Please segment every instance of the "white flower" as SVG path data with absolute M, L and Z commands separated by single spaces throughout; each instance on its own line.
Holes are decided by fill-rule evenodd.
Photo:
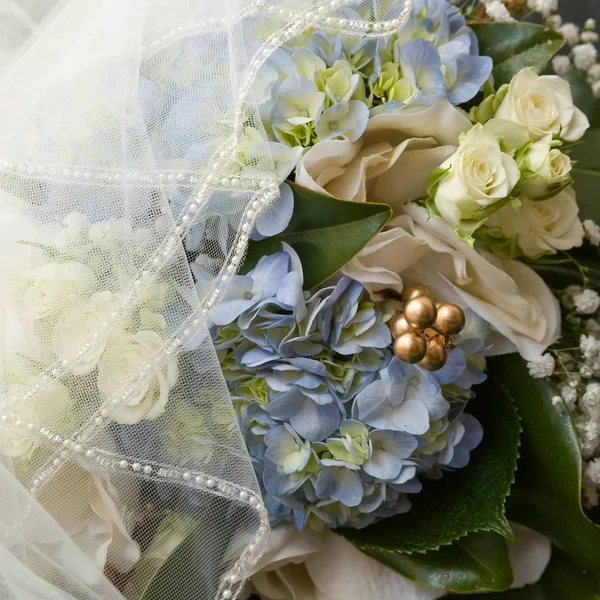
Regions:
M 592 31 L 583 31 L 581 35 L 581 41 L 585 43 L 594 43 L 598 42 L 599 38 L 599 36 L 596 32 Z
M 588 18 L 584 23 L 584 29 L 587 30 L 594 30 L 596 27 L 596 20 L 592 18 Z
M 485 3 L 485 9 L 488 16 L 493 19 L 497 22 L 502 23 L 507 23 L 515 21 L 515 20 L 511 15 L 505 4 L 499 0 L 493 0 Z
M 28 282 L 28 286 L 23 296 L 23 303 L 33 319 L 41 319 L 64 307 L 70 301 L 93 288 L 96 282 L 93 272 L 85 265 L 79 262 L 71 261 L 62 263 L 53 262 L 23 273 L 23 278 Z
M 593 335 L 588 335 L 582 334 L 580 338 L 580 348 L 583 355 L 586 360 L 590 360 L 594 358 L 600 354 L 600 340 Z
M 565 23 L 560 27 L 558 29 L 559 33 L 561 33 L 569 45 L 574 46 L 579 42 L 580 34 L 579 27 L 573 23 Z
M 282 600 L 362 600 L 367 597 L 379 600 L 434 600 L 445 595 L 443 590 L 408 580 L 383 564 L 361 552 L 342 537 L 327 529 L 319 533 L 307 528 L 298 533 L 291 525 L 279 525 L 273 529 L 270 540 L 270 546 L 257 566 L 257 571 L 250 579 L 256 591 L 264 597 Z M 545 536 L 519 525 L 510 523 L 515 535 L 515 541 L 509 544 L 509 554 L 514 573 L 513 589 L 534 583 L 540 578 L 549 561 L 551 552 L 551 544 Z
M 589 219 L 583 220 L 583 225 L 586 235 L 590 241 L 594 246 L 600 246 L 600 227 L 593 221 Z
M 67 570 L 76 570 L 80 579 L 92 584 L 100 578 L 107 564 L 119 573 L 128 573 L 140 558 L 140 550 L 138 545 L 131 537 L 130 533 L 133 529 L 138 501 L 135 485 L 127 484 L 122 481 L 120 490 L 126 493 L 128 505 L 125 505 L 117 490 L 108 479 L 93 476 L 75 463 L 68 463 L 41 488 L 38 499 L 41 504 L 69 536 L 69 542 L 63 544 L 59 551 L 59 559 Z
M 105 352 L 99 362 L 97 383 L 99 391 L 104 400 L 109 402 L 120 393 L 125 386 L 133 381 L 133 389 L 119 407 L 114 417 L 118 423 L 134 424 L 143 419 L 155 419 L 162 415 L 168 400 L 170 391 L 177 381 L 179 373 L 177 359 L 173 358 L 164 365 L 149 370 L 147 365 L 152 363 L 155 354 L 161 347 L 165 341 L 156 331 L 141 331 L 135 334 L 123 332 L 108 340 Z M 145 373 L 148 379 L 142 379 L 141 373 Z
M 9 410 L 17 415 L 20 424 L 16 426 L 16 421 L 10 420 L 0 426 L 0 454 L 28 459 L 36 448 L 37 440 L 35 433 L 29 430 L 28 424 L 33 423 L 68 431 L 73 419 L 71 413 L 73 401 L 70 391 L 65 385 L 54 379 L 50 379 L 44 383 L 39 393 L 27 401 L 19 400 L 9 405 Z M 5 365 L 5 377 L 9 370 L 11 379 L 22 375 L 23 380 L 8 386 L 8 396 L 15 396 L 20 399 L 28 381 L 32 381 L 35 370 L 31 365 L 17 359 Z M 15 373 L 12 365 L 19 365 L 20 373 Z
M 110 222 L 100 221 L 92 224 L 89 229 L 88 235 L 91 242 L 101 247 L 107 247 L 112 238 L 111 234 L 113 229 Z
M 511 81 L 506 95 L 496 113 L 496 117 L 513 121 L 528 128 L 532 139 L 538 139 L 560 134 L 563 139 L 573 141 L 582 137 L 585 131 L 589 126 L 589 122 L 585 114 L 574 105 L 569 84 L 567 81 L 557 76 L 549 75 L 539 76 L 530 69 L 522 69 Z
M 586 289 L 581 292 L 573 296 L 573 301 L 576 311 L 582 314 L 591 314 L 597 311 L 600 306 L 600 297 L 596 291 L 590 289 Z
M 427 210 L 411 202 L 402 209 L 406 212 L 389 222 L 389 229 L 394 232 L 394 244 L 382 247 L 379 251 L 390 271 L 399 274 L 404 284 L 420 282 L 430 287 L 434 296 L 470 308 L 495 329 L 493 347 L 495 355 L 518 350 L 527 359 L 539 356 L 560 334 L 560 312 L 557 300 L 540 277 L 525 264 L 515 260 L 503 260 L 489 253 L 474 249 L 459 240 L 449 224 L 437 217 L 428 218 Z M 363 252 L 368 252 L 370 247 L 377 245 L 382 234 L 378 234 L 357 257 L 362 260 Z M 373 264 L 378 264 L 377 252 L 368 257 Z M 361 280 L 362 273 L 358 269 L 351 275 Z M 353 265 L 352 260 L 346 271 Z
M 550 27 L 552 29 L 557 29 L 561 26 L 562 22 L 562 19 L 560 15 L 556 14 L 554 15 L 550 15 L 545 21 L 546 26 Z
M 544 254 L 554 254 L 559 250 L 568 250 L 582 245 L 584 231 L 578 216 L 578 206 L 575 200 L 575 194 L 571 188 L 567 188 L 552 198 L 540 201 L 522 198 L 520 206 L 507 205 L 492 215 L 488 220 L 487 225 L 501 230 L 505 238 L 516 240 L 521 251 L 528 257 L 536 258 Z
M 439 183 L 435 196 L 435 204 L 444 219 L 454 227 L 458 227 L 462 219 L 476 218 L 477 212 L 507 197 L 520 178 L 519 168 L 513 158 L 501 150 L 497 137 L 480 124 L 476 124 L 473 128 L 461 136 L 458 150 L 439 167 L 448 170 Z
M 14 458 L 22 458 L 26 459 L 30 458 L 36 446 L 35 437 L 32 433 L 22 426 L 17 426 L 12 419 L 7 422 L 0 425 L 0 454 Z M 30 402 L 18 408 L 18 412 L 19 418 L 27 424 L 28 422 L 39 423 L 39 416 L 30 400 Z
M 588 82 L 592 83 L 597 81 L 600 80 L 600 63 L 594 63 L 588 70 L 586 75 L 587 75 Z
M 527 6 L 532 10 L 539 13 L 544 17 L 548 17 L 550 13 L 558 9 L 558 0 L 527 0 Z
M 553 374 L 555 366 L 555 358 L 550 354 L 544 354 L 544 355 L 527 363 L 530 375 L 535 378 L 543 378 L 551 376 Z
M 575 403 L 577 400 L 577 390 L 567 385 L 561 387 L 560 393 L 570 411 L 574 408 Z
M 98 333 L 102 323 L 105 319 L 115 303 L 114 295 L 109 290 L 92 295 L 86 304 L 75 309 L 64 311 L 57 321 L 52 333 L 51 344 L 53 352 L 61 359 L 71 360 L 76 354 L 85 340 L 89 340 L 92 347 L 71 365 L 71 372 L 75 375 L 82 375 L 87 374 L 94 370 L 106 346 L 106 341 L 104 336 L 93 337 L 94 333 Z
M 53 239 L 53 244 L 58 250 L 67 251 L 73 247 L 84 242 L 84 235 L 85 231 L 89 225 L 89 220 L 87 216 L 79 212 L 72 212 L 67 215 L 63 221 L 64 227 L 56 233 Z
M 363 135 L 355 143 L 344 140 L 330 140 L 317 143 L 304 154 L 297 166 L 296 179 L 298 184 L 321 193 L 348 200 L 360 201 L 385 202 L 396 211 L 405 203 L 426 196 L 427 181 L 432 172 L 456 150 L 459 135 L 473 127 L 466 115 L 446 101 L 440 101 L 431 106 L 409 108 L 396 113 L 382 113 L 371 118 Z
M 597 405 L 600 401 L 600 383 L 590 383 L 586 386 L 586 390 L 582 398 L 583 402 L 587 405 L 591 407 Z
M 552 60 L 552 66 L 557 75 L 564 77 L 571 69 L 571 62 L 568 56 L 564 55 L 555 55 Z
M 597 50 L 592 43 L 578 44 L 572 50 L 573 61 L 575 68 L 586 71 L 596 62 L 597 56 Z
M 599 501 L 598 485 L 600 484 L 600 458 L 596 458 L 587 463 L 584 463 L 583 482 L 583 490 L 584 503 L 587 508 L 592 508 L 598 505 Z
M 548 142 L 541 140 L 531 144 L 525 156 L 520 162 L 521 166 L 526 168 L 521 183 L 521 193 L 532 199 L 543 199 L 558 192 L 570 182 L 571 161 L 569 157 L 556 148 L 552 148 Z
M 593 82 L 591 86 L 593 95 L 596 98 L 600 98 L 600 80 L 598 81 Z

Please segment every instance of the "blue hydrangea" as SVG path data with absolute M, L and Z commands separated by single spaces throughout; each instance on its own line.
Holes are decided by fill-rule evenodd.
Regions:
M 343 276 L 312 291 L 304 291 L 302 267 L 294 250 L 285 244 L 282 252 L 263 257 L 249 274 L 235 277 L 228 296 L 212 313 L 214 341 L 272 522 L 291 521 L 297 526 L 364 527 L 374 521 L 410 510 L 409 496 L 422 490 L 421 477 L 441 477 L 444 471 L 466 467 L 471 451 L 481 442 L 482 430 L 477 420 L 464 412 L 470 386 L 482 380 L 480 353 L 486 348 L 487 325 L 472 313 L 468 313 L 465 330 L 455 338 L 446 368 L 434 374 L 403 363 L 393 356 L 384 305 L 372 301 L 360 283 Z

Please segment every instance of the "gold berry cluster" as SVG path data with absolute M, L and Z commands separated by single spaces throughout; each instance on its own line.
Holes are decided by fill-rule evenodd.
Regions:
M 431 371 L 437 371 L 443 367 L 447 359 L 447 350 L 451 343 L 451 336 L 459 333 L 465 327 L 465 314 L 459 306 L 448 302 L 434 303 L 431 292 L 427 286 L 420 284 L 412 284 L 403 289 L 402 298 L 405 303 L 404 312 L 397 312 L 389 323 L 390 329 L 394 339 L 394 354 L 403 362 L 411 364 L 417 363 L 424 369 Z

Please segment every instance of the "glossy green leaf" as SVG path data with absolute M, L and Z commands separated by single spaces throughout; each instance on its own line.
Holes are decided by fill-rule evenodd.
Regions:
M 381 549 L 370 549 L 368 554 L 409 579 L 449 591 L 460 592 L 471 592 L 483 590 L 500 591 L 508 589 L 512 582 L 513 576 L 506 540 L 497 534 L 488 532 L 470 534 L 448 546 L 423 554 L 407 554 Z
M 526 586 L 518 590 L 513 590 L 494 595 L 491 599 L 488 595 L 479 595 L 469 596 L 469 600 L 600 600 L 600 578 L 591 572 L 582 570 L 573 563 L 569 556 L 557 548 L 553 548 L 551 560 L 542 577 L 538 583 Z
M 335 273 L 353 258 L 381 229 L 391 216 L 392 212 L 388 205 L 372 203 L 363 203 L 344 201 L 320 194 L 303 187 L 290 183 L 294 194 L 294 213 L 286 230 L 280 234 L 260 241 L 250 242 L 242 272 L 246 272 L 255 266 L 262 256 L 281 251 L 281 242 L 285 242 L 292 246 L 299 256 L 304 270 L 304 287 L 308 289 L 322 282 Z
M 569 153 L 572 160 L 578 161 L 572 169 L 572 174 L 574 181 L 574 188 L 577 194 L 577 200 L 580 210 L 580 216 L 582 220 L 588 218 L 600 224 L 600 129 L 592 129 L 587 131 L 583 139 L 575 145 Z
M 507 395 L 503 394 L 493 385 L 486 383 L 476 387 L 477 398 L 469 403 L 467 411 L 477 417 L 483 425 L 484 437 L 479 447 L 473 452 L 468 466 L 454 472 L 448 472 L 439 480 L 425 481 L 423 492 L 411 497 L 412 507 L 408 513 L 389 518 L 361 530 L 343 530 L 340 532 L 365 553 L 384 550 L 395 552 L 422 553 L 448 545 L 470 533 L 481 531 L 492 531 L 506 537 L 512 537 L 512 531 L 504 515 L 504 504 L 514 477 L 518 452 L 520 426 L 516 411 Z
M 561 34 L 537 24 L 523 22 L 505 23 L 498 23 L 484 22 L 482 23 L 469 23 L 479 39 L 480 54 L 490 56 L 494 63 L 493 74 L 496 87 L 508 82 L 523 68 L 531 68 L 540 74 L 552 57 L 561 49 L 565 42 Z
M 488 360 L 489 380 L 501 393 L 512 397 L 520 415 L 523 429 L 521 455 L 519 462 L 516 480 L 507 503 L 507 513 L 510 519 L 546 534 L 558 546 L 570 554 L 575 562 L 582 568 L 600 571 L 600 528 L 589 520 L 583 513 L 581 503 L 581 458 L 577 438 L 567 408 L 562 403 L 554 404 L 551 400 L 556 394 L 552 386 L 544 380 L 530 377 L 524 360 L 515 354 L 495 357 Z
M 569 82 L 571 86 L 571 91 L 575 105 L 583 111 L 587 116 L 590 122 L 592 128 L 600 127 L 600 98 L 594 97 L 592 90 L 584 74 L 580 71 L 576 70 L 572 70 L 567 74 L 566 78 Z

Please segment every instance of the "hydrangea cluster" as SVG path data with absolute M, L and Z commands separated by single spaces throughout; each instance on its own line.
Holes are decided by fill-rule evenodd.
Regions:
M 369 116 L 383 110 L 400 110 L 406 106 L 431 104 L 445 97 L 454 104 L 464 103 L 472 98 L 490 75 L 492 64 L 491 58 L 478 55 L 477 40 L 456 7 L 444 0 L 420 0 L 415 3 L 409 22 L 402 30 L 386 38 L 350 37 L 321 30 L 311 30 L 290 42 L 272 55 L 262 67 L 255 86 L 263 123 L 272 140 L 290 146 L 311 146 L 317 141 L 343 136 L 354 142 L 363 133 Z
M 470 321 L 456 341 L 446 366 L 434 374 L 392 358 L 390 333 L 386 322 L 391 316 L 384 303 L 372 302 L 363 286 L 346 276 L 309 292 L 304 291 L 301 263 L 292 248 L 284 244 L 284 251 L 261 258 L 255 268 L 246 275 L 235 277 L 229 297 L 211 313 L 215 343 L 272 521 L 293 521 L 297 527 L 345 526 L 362 527 L 375 520 L 410 510 L 407 494 L 421 491 L 420 476 L 439 477 L 442 471 L 464 467 L 483 434 L 477 419 L 463 412 L 471 385 L 484 379 L 481 362 L 486 332 L 479 322 Z

